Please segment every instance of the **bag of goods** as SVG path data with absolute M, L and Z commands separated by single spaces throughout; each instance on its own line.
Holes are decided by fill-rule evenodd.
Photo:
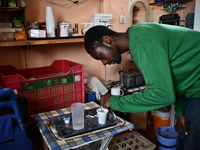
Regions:
M 24 25 L 23 24 L 23 17 L 19 15 L 10 15 L 10 19 L 15 30 L 14 37 L 15 40 L 27 40 L 27 37 Z

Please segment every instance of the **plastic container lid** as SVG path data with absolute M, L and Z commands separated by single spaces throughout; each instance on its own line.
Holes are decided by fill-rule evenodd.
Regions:
M 164 112 L 161 110 L 156 110 L 155 115 L 162 118 L 170 118 L 171 114 L 170 112 Z

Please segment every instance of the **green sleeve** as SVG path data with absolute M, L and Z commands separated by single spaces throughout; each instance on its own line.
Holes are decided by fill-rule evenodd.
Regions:
M 157 44 L 158 43 L 155 44 L 151 41 L 140 42 L 140 41 L 134 42 L 136 41 L 128 41 L 134 43 L 133 47 L 129 44 L 131 55 L 132 58 L 142 73 L 144 77 L 146 86 L 147 86 L 147 90 L 135 94 L 123 96 L 111 96 L 109 103 L 111 109 L 116 110 L 123 112 L 141 112 L 148 111 L 164 107 L 174 103 L 175 99 L 175 94 L 173 84 L 170 67 L 168 56 L 162 47 Z

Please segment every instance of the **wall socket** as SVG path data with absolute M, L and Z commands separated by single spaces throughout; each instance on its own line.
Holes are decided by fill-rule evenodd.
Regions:
M 120 16 L 120 23 L 125 23 L 126 21 L 126 17 L 124 16 Z

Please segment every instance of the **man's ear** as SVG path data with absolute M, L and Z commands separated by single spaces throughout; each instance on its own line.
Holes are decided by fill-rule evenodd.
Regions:
M 110 36 L 104 36 L 102 37 L 103 43 L 103 44 L 108 46 L 111 45 L 111 40 Z

